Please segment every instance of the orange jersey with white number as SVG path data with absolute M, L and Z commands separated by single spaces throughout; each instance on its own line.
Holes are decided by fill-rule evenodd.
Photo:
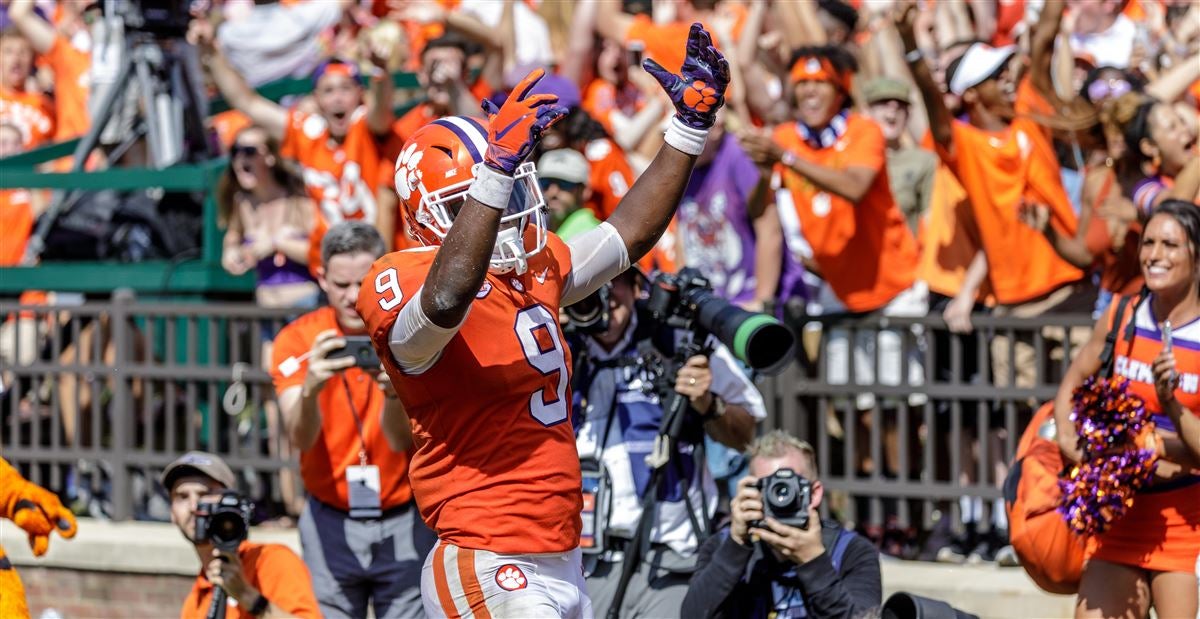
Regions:
M 22 144 L 25 149 L 32 149 L 47 141 L 53 136 L 55 128 L 54 117 L 54 107 L 49 98 L 42 93 L 34 92 L 24 92 L 0 88 L 0 122 L 14 125 L 21 133 Z
M 412 422 L 414 450 L 408 475 L 423 518 L 442 540 L 460 547 L 510 554 L 563 552 L 577 547 L 581 530 L 581 477 L 570 416 L 570 354 L 557 320 L 564 279 L 571 267 L 569 248 L 551 233 L 544 249 L 530 258 L 525 275 L 488 273 L 462 326 L 429 368 L 416 376 L 400 369 L 388 346 L 394 321 L 404 305 L 412 299 L 423 284 L 438 249 L 422 248 L 390 253 L 377 261 L 363 281 L 357 309 Z
M 363 219 L 374 224 L 376 217 L 375 189 L 378 176 L 378 151 L 373 137 L 367 125 L 365 109 L 361 107 L 353 112 L 353 119 L 342 142 L 338 143 L 330 135 L 327 123 L 319 114 L 311 114 L 293 110 L 289 111 L 281 148 L 283 156 L 296 160 L 303 169 L 303 178 L 308 192 L 319 207 L 320 214 L 331 226 L 343 220 Z
M 635 181 L 635 175 L 624 152 L 613 140 L 605 138 L 590 141 L 583 152 L 590 164 L 589 181 L 591 196 L 585 205 L 602 221 L 612 215 L 620 201 Z

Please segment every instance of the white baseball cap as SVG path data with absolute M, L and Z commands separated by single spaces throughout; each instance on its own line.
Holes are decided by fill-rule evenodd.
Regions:
M 950 92 L 961 97 L 965 91 L 985 81 L 991 76 L 1015 54 L 1016 45 L 1009 45 L 1001 47 L 992 47 L 983 43 L 975 43 L 968 48 L 955 68 L 953 75 L 949 77 L 948 85 Z
M 538 161 L 536 166 L 538 177 L 544 179 L 554 179 L 579 184 L 585 184 L 589 181 L 590 165 L 583 155 L 572 149 L 563 148 L 545 152 Z

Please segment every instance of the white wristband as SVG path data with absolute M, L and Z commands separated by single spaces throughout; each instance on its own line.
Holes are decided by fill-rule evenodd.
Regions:
M 697 156 L 702 152 L 709 132 L 707 129 L 695 129 L 684 124 L 677 116 L 673 116 L 665 133 L 664 139 L 666 143 L 685 154 Z
M 468 191 L 468 196 L 489 207 L 499 210 L 503 210 L 507 207 L 514 184 L 514 178 L 493 169 L 484 164 L 480 163 L 474 166 L 473 171 L 474 179 Z

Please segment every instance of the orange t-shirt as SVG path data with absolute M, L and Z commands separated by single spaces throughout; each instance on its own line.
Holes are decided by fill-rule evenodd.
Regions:
M 425 523 L 444 541 L 462 547 L 506 554 L 565 552 L 578 546 L 581 532 L 581 477 L 571 420 L 571 355 L 558 322 L 563 283 L 571 267 L 569 248 L 551 233 L 544 249 L 528 259 L 528 271 L 522 275 L 488 273 L 462 325 L 431 366 L 419 375 L 406 374 L 396 363 L 388 344 L 397 314 L 423 285 L 437 251 L 432 248 L 393 252 L 378 260 L 364 280 L 357 307 L 412 422 L 415 450 L 409 477 Z
M 953 171 L 966 190 L 980 234 L 980 243 L 988 258 L 990 282 L 998 303 L 1008 305 L 1030 301 L 1082 278 L 1083 273 L 1059 257 L 1047 239 L 1017 219 L 1022 200 L 1047 205 L 1051 211 L 1051 223 L 1059 234 L 1074 236 L 1078 221 L 1061 183 L 1059 167 L 1052 148 L 1039 125 L 1028 119 L 1017 118 L 1007 130 L 995 133 L 987 132 L 960 121 L 952 121 L 953 154 L 938 147 L 938 154 Z
M 868 312 L 881 308 L 914 283 L 918 259 L 916 242 L 891 194 L 886 168 L 886 143 L 881 130 L 873 121 L 857 114 L 849 114 L 846 129 L 834 147 L 815 149 L 800 137 L 794 122 L 777 126 L 773 135 L 775 142 L 804 160 L 840 171 L 852 166 L 871 168 L 877 172 L 871 186 L 858 204 L 854 204 L 837 195 L 822 190 L 794 171 L 782 170 L 783 186 L 789 190 L 805 238 L 811 246 L 823 278 L 850 312 Z
M 86 133 L 90 125 L 90 115 L 87 108 L 90 84 L 91 57 L 89 53 L 74 47 L 66 37 L 58 34 L 49 52 L 43 57 L 54 72 L 55 81 L 54 92 L 54 103 L 56 126 L 54 138 L 57 142 L 80 136 Z
M 17 266 L 24 255 L 25 247 L 33 228 L 34 220 L 31 201 L 32 197 L 30 190 L 25 189 L 0 190 L 0 222 L 4 222 L 0 229 L 0 266 Z
M 589 184 L 591 195 L 585 206 L 592 210 L 598 219 L 602 221 L 612 215 L 620 201 L 635 181 L 635 175 L 622 149 L 613 141 L 609 139 L 592 140 L 586 147 L 584 153 L 590 165 Z
M 615 134 L 612 124 L 612 113 L 618 111 L 627 116 L 633 116 L 645 106 L 645 101 L 640 92 L 636 88 L 631 86 L 623 90 L 618 90 L 614 84 L 596 77 L 587 87 L 582 98 L 581 108 L 600 124 L 610 136 Z
M 21 132 L 24 149 L 31 149 L 48 141 L 54 134 L 55 127 L 54 118 L 54 107 L 49 98 L 43 94 L 34 92 L 23 92 L 5 89 L 0 89 L 0 123 L 11 123 Z
M 226 149 L 231 148 L 238 134 L 244 129 L 252 125 L 250 118 L 243 113 L 235 109 L 231 109 L 211 117 L 211 122 L 220 143 Z
M 346 467 L 360 464 L 359 449 L 366 449 L 368 464 L 379 465 L 381 478 L 381 507 L 385 510 L 403 505 L 411 499 L 412 492 L 407 479 L 409 454 L 392 451 L 381 428 L 380 412 L 384 404 L 384 395 L 374 380 L 375 372 L 355 367 L 351 367 L 327 381 L 318 396 L 318 404 L 322 413 L 321 431 L 315 444 L 310 449 L 300 452 L 301 473 L 307 492 L 323 503 L 344 511 L 349 511 Z M 293 357 L 298 359 L 311 349 L 312 343 L 320 332 L 333 329 L 344 335 L 344 331 L 337 324 L 335 311 L 328 306 L 303 315 L 284 327 L 274 339 L 271 373 L 276 393 L 303 385 L 307 366 L 285 377 L 280 370 L 280 364 Z M 355 418 L 356 414 L 362 425 L 361 439 Z M 358 410 L 350 410 L 348 395 Z
M 930 200 L 930 209 L 922 221 L 919 243 L 921 255 L 918 278 L 927 283 L 930 291 L 949 297 L 955 296 L 961 289 L 965 279 L 966 272 L 979 248 L 979 233 L 965 190 L 954 175 L 945 165 L 941 163 L 936 170 Z M 986 299 L 991 292 L 986 278 L 977 294 L 977 299 Z
M 319 619 L 322 615 L 312 589 L 309 571 L 302 560 L 289 548 L 280 544 L 262 544 L 243 542 L 237 551 L 247 583 L 256 589 L 274 605 L 292 617 L 307 619 Z M 214 588 L 204 575 L 202 570 L 194 582 L 193 587 L 181 608 L 180 619 L 202 619 L 206 616 L 212 599 Z M 237 606 L 235 600 L 230 596 L 225 615 L 227 619 L 252 619 L 247 610 Z
M 1100 215 L 1099 211 L 1114 189 L 1119 193 L 1120 189 L 1115 184 L 1114 174 L 1106 169 L 1101 169 L 1105 176 L 1104 184 L 1093 200 L 1093 204 L 1084 206 L 1093 210 L 1085 235 L 1085 245 L 1089 253 L 1096 257 L 1096 263 L 1100 270 L 1100 288 L 1118 295 L 1135 295 L 1141 288 L 1144 282 L 1139 256 L 1142 225 L 1140 221 L 1131 222 L 1126 230 L 1125 237 L 1120 250 L 1114 250 L 1114 239 L 1107 220 Z
M 309 193 L 319 207 L 320 214 L 331 225 L 341 221 L 362 219 L 373 223 L 376 218 L 375 184 L 378 178 L 378 152 L 374 139 L 367 125 L 365 107 L 360 107 L 352 113 L 352 120 L 340 145 L 331 137 L 326 121 L 318 114 L 310 114 L 294 110 L 289 111 L 281 148 L 282 155 L 296 160 L 303 169 L 304 180 Z
M 625 38 L 626 48 L 631 42 L 640 41 L 644 46 L 644 55 L 653 59 L 670 72 L 678 72 L 686 56 L 686 46 L 692 23 L 679 21 L 662 24 L 657 24 L 647 15 L 641 14 L 635 16 Z M 731 50 L 723 50 L 715 32 L 711 26 L 704 24 L 706 30 L 710 33 L 715 47 L 725 52 Z M 734 32 L 741 32 L 735 22 Z

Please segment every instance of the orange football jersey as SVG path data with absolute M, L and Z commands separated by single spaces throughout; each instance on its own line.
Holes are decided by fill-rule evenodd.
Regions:
M 344 220 L 363 219 L 374 224 L 376 217 L 375 184 L 378 178 L 378 151 L 373 137 L 367 125 L 365 107 L 353 111 L 351 123 L 342 142 L 338 143 L 331 136 L 326 121 L 318 114 L 309 114 L 294 110 L 289 111 L 281 148 L 281 155 L 295 160 L 302 166 L 304 181 L 310 195 L 319 207 L 322 217 L 331 225 Z
M 356 306 L 411 420 L 415 445 L 408 475 L 424 520 L 441 539 L 460 547 L 510 554 L 563 552 L 578 546 L 581 529 L 581 477 L 570 414 L 570 354 L 557 320 L 564 279 L 571 267 L 569 248 L 551 233 L 544 249 L 530 258 L 524 275 L 488 273 L 461 328 L 448 343 L 432 366 L 417 376 L 401 371 L 389 349 L 390 334 L 399 311 L 421 288 L 438 249 L 422 248 L 390 253 L 376 262 L 366 277 Z
M 839 170 L 854 166 L 871 168 L 877 173 L 869 189 L 857 204 L 824 190 L 793 170 L 778 165 L 783 185 L 789 193 L 804 236 L 811 246 L 822 276 L 850 312 L 869 312 L 883 307 L 915 282 L 919 256 L 916 243 L 892 196 L 886 170 L 886 145 L 881 129 L 869 118 L 853 113 L 847 119 L 845 132 L 831 148 L 814 148 L 800 136 L 794 123 L 779 124 L 772 134 L 777 145 L 812 163 Z
M 14 125 L 21 133 L 23 148 L 32 149 L 50 140 L 55 131 L 54 114 L 54 106 L 49 97 L 37 92 L 26 92 L 4 89 L 0 89 L 0 122 Z

